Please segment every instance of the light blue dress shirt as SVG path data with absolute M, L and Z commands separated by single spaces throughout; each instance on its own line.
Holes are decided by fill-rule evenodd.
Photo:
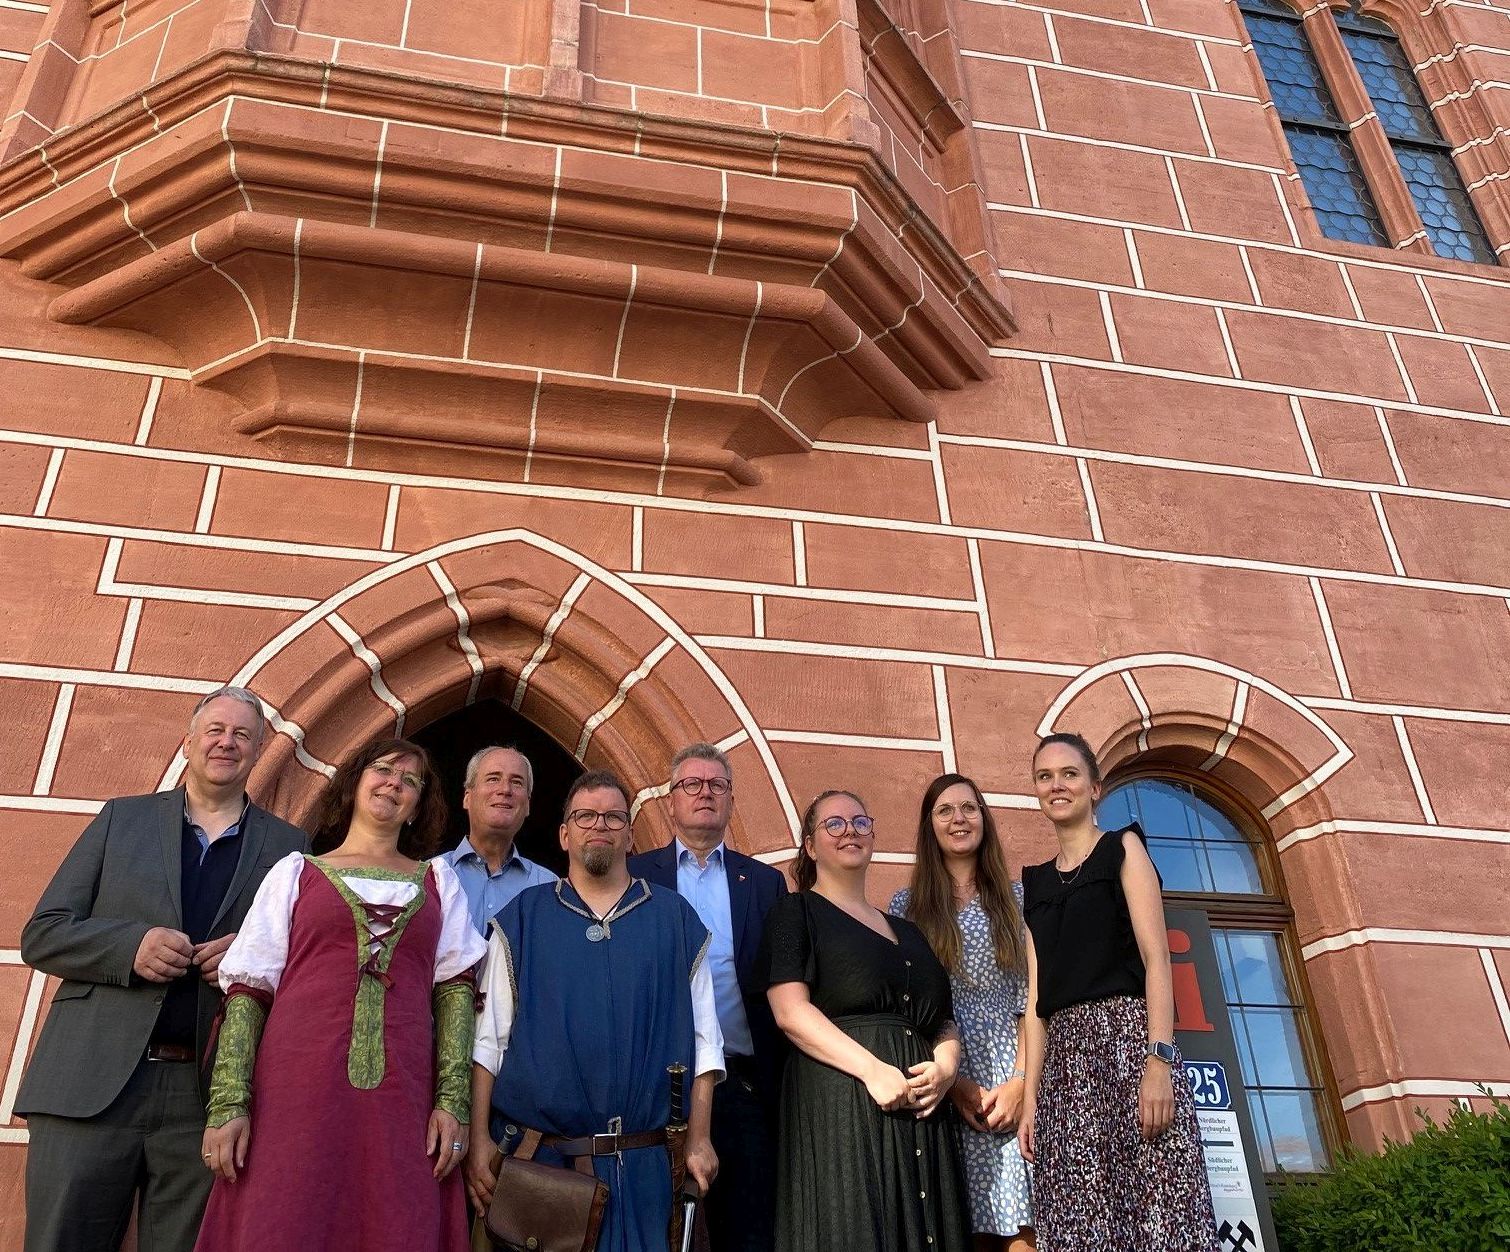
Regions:
M 435 858 L 447 861 L 455 871 L 467 899 L 471 921 L 480 934 L 487 935 L 489 923 L 506 904 L 527 888 L 540 884 L 555 884 L 558 876 L 545 867 L 522 856 L 515 847 L 496 873 L 490 872 L 487 863 L 474 848 L 467 837 L 456 848 Z
M 675 842 L 678 893 L 691 904 L 711 935 L 706 956 L 713 982 L 717 1015 L 723 1037 L 725 1055 L 749 1056 L 753 1054 L 753 1044 L 738 979 L 731 916 L 731 907 L 722 842 L 709 853 L 705 865 L 700 866 L 694 853 L 677 838 Z

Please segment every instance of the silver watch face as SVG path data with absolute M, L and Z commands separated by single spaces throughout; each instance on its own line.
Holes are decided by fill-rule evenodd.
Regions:
M 1148 1045 L 1147 1054 L 1172 1065 L 1176 1055 L 1174 1046 L 1170 1043 L 1160 1042 L 1155 1042 Z

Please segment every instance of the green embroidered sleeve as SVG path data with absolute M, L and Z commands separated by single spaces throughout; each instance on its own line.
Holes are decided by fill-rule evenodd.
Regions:
M 250 995 L 234 994 L 226 1000 L 218 1038 L 217 1054 L 210 1086 L 206 1123 L 209 1128 L 217 1128 L 236 1118 L 248 1115 L 251 1092 L 252 1073 L 266 1018 L 265 1007 Z
M 436 1029 L 437 1072 L 435 1107 L 450 1113 L 463 1125 L 470 1122 L 471 1091 L 470 1087 L 475 1014 L 473 987 L 468 980 L 449 980 L 434 987 L 432 1000 Z

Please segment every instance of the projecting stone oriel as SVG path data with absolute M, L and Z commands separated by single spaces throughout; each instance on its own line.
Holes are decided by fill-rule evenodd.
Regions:
M 334 462 L 384 464 L 396 445 L 422 445 L 432 466 L 517 476 L 521 465 L 572 482 L 577 459 L 608 467 L 628 486 L 664 488 L 668 474 L 753 484 L 760 456 L 804 449 L 837 416 L 929 420 L 932 392 L 990 376 L 988 350 L 1011 330 L 988 238 L 954 47 L 939 4 L 921 4 L 902 29 L 872 0 L 822 0 L 721 54 L 697 53 L 702 77 L 745 63 L 769 102 L 733 114 L 712 94 L 667 89 L 664 64 L 625 55 L 617 16 L 562 0 L 522 5 L 457 52 L 388 49 L 380 64 L 353 54 L 372 19 L 317 5 L 254 8 L 204 0 L 190 11 L 223 10 L 216 22 L 186 20 L 151 62 L 122 54 L 141 15 L 115 6 L 61 6 L 50 19 L 50 41 L 20 85 L 25 104 L 0 141 L 0 247 L 31 275 L 72 289 L 51 304 L 56 321 L 136 329 L 172 344 L 199 383 L 235 398 L 231 429 L 289 454 Z M 454 49 L 465 14 L 449 5 L 403 5 L 414 37 Z

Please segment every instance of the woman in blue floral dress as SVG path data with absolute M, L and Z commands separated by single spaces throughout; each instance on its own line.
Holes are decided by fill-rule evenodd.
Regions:
M 960 1072 L 950 1096 L 959 1114 L 959 1130 L 972 1225 L 978 1250 L 1017 1252 L 1034 1247 L 1029 1168 L 1020 1155 L 1016 1133 L 1025 1080 L 1018 1058 L 1027 988 L 1019 886 L 1011 881 L 992 818 L 978 787 L 971 779 L 952 773 L 937 777 L 926 790 L 921 806 L 912 886 L 895 894 L 889 911 L 917 923 L 950 975 L 962 1051 Z

